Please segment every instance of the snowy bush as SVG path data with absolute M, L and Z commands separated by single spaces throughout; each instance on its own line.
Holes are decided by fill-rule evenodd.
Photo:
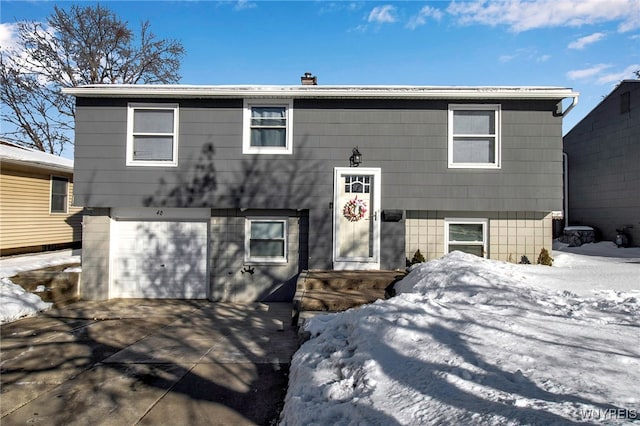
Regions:
M 424 256 L 420 251 L 418 248 L 414 254 L 414 255 L 410 262 L 410 265 L 413 265 L 419 263 L 424 263 L 426 260 Z
M 543 248 L 542 248 L 540 253 L 538 257 L 537 264 L 540 264 L 548 266 L 552 266 L 553 262 L 553 258 L 550 255 L 547 249 Z

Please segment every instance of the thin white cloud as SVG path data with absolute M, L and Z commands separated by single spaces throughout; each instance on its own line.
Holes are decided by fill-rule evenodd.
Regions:
M 570 43 L 568 46 L 569 49 L 584 49 L 586 46 L 601 40 L 605 37 L 605 34 L 601 32 L 597 32 L 590 35 L 582 37 Z
M 612 84 L 627 79 L 635 79 L 636 77 L 635 72 L 640 70 L 640 64 L 631 64 L 621 70 L 605 72 L 613 67 L 609 64 L 598 64 L 589 68 L 578 70 L 569 71 L 567 74 L 567 78 L 574 80 L 588 80 L 597 84 L 603 85 Z
M 33 73 L 38 74 L 42 72 L 42 68 L 36 62 L 28 60 L 30 52 L 33 48 L 30 47 L 26 48 L 22 45 L 18 43 L 18 24 L 12 23 L 4 23 L 0 25 L 0 50 L 3 54 L 7 64 L 8 64 L 24 73 Z M 48 39 L 55 37 L 55 30 L 45 23 L 35 22 L 29 22 L 29 28 L 38 32 L 39 36 Z M 38 78 L 39 83 L 46 86 L 52 82 L 46 79 L 41 73 Z M 66 76 L 67 85 L 71 82 Z
M 636 71 L 640 70 L 640 64 L 634 64 L 627 66 L 623 71 L 609 73 L 601 76 L 597 79 L 597 84 L 605 84 L 616 83 L 622 80 L 629 79 L 634 79 Z
M 441 20 L 443 16 L 443 12 L 439 9 L 429 6 L 424 6 L 418 13 L 417 15 L 411 17 L 406 27 L 412 30 L 416 29 L 417 27 L 422 26 L 426 24 L 428 18 L 432 18 L 437 21 Z
M 396 8 L 391 5 L 386 5 L 382 6 L 377 6 L 372 9 L 368 16 L 368 22 L 373 23 L 377 23 L 381 24 L 386 23 L 394 23 L 397 21 L 396 14 Z
M 640 0 L 492 0 L 454 1 L 447 7 L 447 12 L 457 17 L 459 24 L 508 25 L 512 31 L 519 32 L 538 28 L 567 26 L 578 27 L 584 25 L 615 21 L 619 21 L 618 32 L 625 32 L 640 28 Z
M 318 11 L 319 14 L 324 14 L 342 12 L 342 11 L 353 12 L 361 10 L 363 7 L 363 3 L 354 2 L 348 3 L 344 1 L 325 2 L 323 1 L 319 3 L 320 7 Z
M 367 31 L 369 26 L 362 24 L 347 30 L 349 32 L 359 32 L 363 33 Z
M 257 7 L 257 4 L 248 0 L 237 0 L 234 9 L 239 11 L 242 10 L 252 9 Z
M 6 51 L 16 49 L 17 45 L 15 37 L 16 29 L 16 24 L 10 23 L 0 23 L 0 51 Z
M 518 57 L 517 53 L 516 55 L 502 55 L 499 57 L 499 61 L 503 63 L 506 63 L 511 61 Z
M 596 76 L 605 70 L 612 66 L 608 64 L 598 64 L 589 68 L 577 70 L 574 70 L 567 72 L 567 78 L 571 80 L 578 80 L 591 78 Z
M 548 54 L 541 54 L 534 48 L 522 48 L 517 50 L 511 54 L 504 54 L 499 56 L 498 60 L 503 63 L 510 62 L 517 59 L 528 62 L 544 62 L 548 61 L 552 56 Z

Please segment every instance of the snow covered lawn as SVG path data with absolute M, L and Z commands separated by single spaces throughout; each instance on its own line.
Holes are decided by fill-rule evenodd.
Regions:
M 640 249 L 616 249 L 612 243 L 599 243 L 576 249 L 561 248 L 563 252 L 554 251 L 555 266 L 518 265 L 488 260 L 457 252 L 415 267 L 406 278 L 396 285 L 399 294 L 391 299 L 346 312 L 315 317 L 305 325 L 312 336 L 293 357 L 289 387 L 281 420 L 283 425 L 365 424 L 406 425 L 442 424 L 493 425 L 520 424 L 564 424 L 576 421 L 623 424 L 640 417 Z
M 11 322 L 24 317 L 34 316 L 39 312 L 50 308 L 52 303 L 45 302 L 37 295 L 26 291 L 20 286 L 13 282 L 8 278 L 24 271 L 30 271 L 52 266 L 73 263 L 80 263 L 80 254 L 74 255 L 72 250 L 63 250 L 58 251 L 4 258 L 0 260 L 0 324 Z M 68 269 L 68 272 L 74 271 L 79 272 L 80 268 Z

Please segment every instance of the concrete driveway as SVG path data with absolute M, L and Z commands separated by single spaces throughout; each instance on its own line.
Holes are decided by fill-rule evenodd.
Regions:
M 291 303 L 277 303 L 240 305 L 201 301 L 152 300 L 113 300 L 104 302 L 81 302 L 2 326 L 1 355 L 0 424 L 95 425 L 223 425 L 276 424 L 286 391 L 289 364 L 298 342 L 295 330 L 291 325 Z

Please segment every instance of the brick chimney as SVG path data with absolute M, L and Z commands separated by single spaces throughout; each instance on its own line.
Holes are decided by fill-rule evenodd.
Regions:
M 305 72 L 305 73 L 301 78 L 301 84 L 304 85 L 317 85 L 317 77 L 315 76 L 310 72 Z

